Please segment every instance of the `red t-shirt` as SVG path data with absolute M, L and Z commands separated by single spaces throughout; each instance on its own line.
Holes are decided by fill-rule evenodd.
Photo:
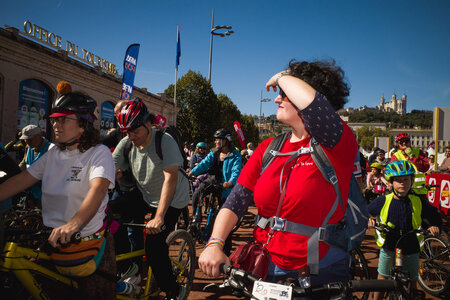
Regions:
M 336 194 L 332 185 L 326 181 L 308 153 L 300 156 L 293 167 L 287 186 L 285 197 L 279 217 L 298 223 L 316 227 L 321 226 L 322 222 L 330 210 L 336 198 Z M 275 217 L 280 195 L 280 174 L 283 166 L 289 156 L 277 157 L 264 172 L 260 177 L 262 157 L 272 138 L 264 141 L 260 144 L 244 167 L 237 182 L 254 192 L 254 199 L 259 215 L 265 217 Z M 336 171 L 344 205 L 344 210 L 339 206 L 329 221 L 330 225 L 339 222 L 344 216 L 351 177 L 357 149 L 357 143 L 351 130 L 343 121 L 343 133 L 341 139 L 333 149 L 322 147 L 330 159 Z M 307 237 L 298 234 L 276 231 L 270 241 L 268 247 L 272 261 L 281 268 L 291 270 L 297 269 L 305 265 L 307 261 Z M 301 147 L 309 147 L 310 138 L 293 143 L 286 141 L 280 152 L 285 153 L 297 150 Z M 255 226 L 254 235 L 255 239 L 263 244 L 267 242 L 269 228 L 263 229 Z M 319 259 L 325 255 L 329 248 L 322 241 L 319 246 Z M 289 172 L 289 167 L 295 163 L 291 162 L 285 168 L 283 175 L 283 184 Z

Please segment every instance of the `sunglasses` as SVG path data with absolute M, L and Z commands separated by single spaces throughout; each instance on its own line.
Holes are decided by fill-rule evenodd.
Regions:
M 200 150 L 206 150 L 206 148 L 202 147 L 197 148 Z
M 53 126 L 56 123 L 63 124 L 67 121 L 65 120 L 79 120 L 75 118 L 71 118 L 67 116 L 62 116 L 60 117 L 54 117 L 50 118 L 50 122 Z
M 403 139 L 401 140 L 400 140 L 397 142 L 401 144 L 408 143 L 410 142 L 410 139 Z
M 279 87 L 279 95 L 283 98 L 287 97 L 283 90 Z

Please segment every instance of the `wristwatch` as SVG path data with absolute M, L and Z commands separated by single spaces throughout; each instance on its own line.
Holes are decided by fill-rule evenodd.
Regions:
M 278 82 L 280 78 L 286 75 L 290 75 L 290 73 L 286 71 L 284 71 L 280 73 L 275 80 L 277 87 L 278 85 L 279 87 Z

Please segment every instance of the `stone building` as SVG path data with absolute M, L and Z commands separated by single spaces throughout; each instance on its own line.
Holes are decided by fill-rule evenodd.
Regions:
M 122 83 L 122 79 L 112 72 L 115 66 L 105 60 L 93 55 L 86 55 L 85 60 L 75 57 L 73 48 L 65 49 L 51 46 L 62 44 L 61 37 L 40 28 L 41 35 L 29 36 L 26 25 L 22 32 L 13 27 L 0 28 L 0 140 L 4 144 L 12 140 L 18 130 L 29 124 L 35 124 L 40 126 L 46 136 L 51 139 L 52 132 L 49 122 L 45 117 L 50 111 L 52 103 L 57 98 L 56 85 L 62 80 L 69 82 L 73 91 L 77 91 L 87 94 L 97 101 L 97 120 L 94 125 L 104 133 L 115 125 L 112 108 L 119 99 Z M 159 94 L 152 94 L 144 88 L 133 87 L 133 97 L 139 97 L 145 102 L 150 111 L 156 115 L 160 114 L 166 118 L 168 126 L 176 123 L 176 113 L 173 100 Z
M 394 112 L 401 115 L 405 115 L 406 113 L 406 106 L 407 98 L 406 94 L 403 94 L 401 98 L 397 99 L 395 93 L 393 93 L 393 94 L 390 101 L 386 103 L 384 96 L 381 97 L 380 105 L 376 107 L 378 108 L 378 110 L 385 112 Z

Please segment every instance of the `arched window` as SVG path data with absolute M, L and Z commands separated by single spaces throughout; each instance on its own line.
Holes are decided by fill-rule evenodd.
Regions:
M 51 133 L 50 127 L 48 121 L 45 117 L 49 113 L 51 106 L 51 101 L 53 94 L 52 90 L 45 84 L 41 81 L 36 79 L 26 79 L 21 82 L 19 91 L 17 123 L 17 129 L 20 130 L 27 125 L 32 124 L 39 126 L 47 137 L 49 137 Z

